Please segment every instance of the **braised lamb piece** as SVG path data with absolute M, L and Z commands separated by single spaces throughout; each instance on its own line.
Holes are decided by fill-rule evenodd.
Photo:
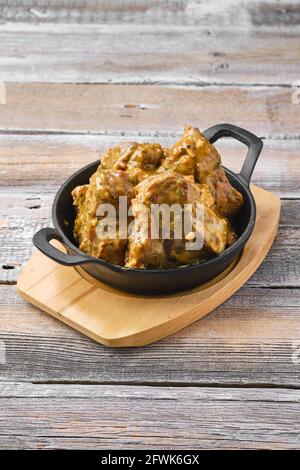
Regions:
M 175 265 L 186 265 L 208 257 L 208 254 L 217 254 L 225 250 L 229 228 L 226 220 L 217 216 L 211 207 L 214 201 L 206 185 L 198 185 L 190 182 L 184 177 L 173 172 L 165 172 L 160 175 L 145 180 L 137 186 L 137 195 L 132 204 L 135 217 L 133 229 L 129 237 L 129 243 L 126 266 L 139 268 L 150 267 L 163 267 Z M 161 219 L 157 231 L 160 235 L 160 239 L 152 239 L 150 229 L 154 224 L 153 218 L 151 226 L 151 208 L 153 204 L 172 206 L 176 204 L 183 209 L 185 204 L 190 204 L 193 212 L 192 216 L 196 217 L 195 210 L 197 201 L 204 206 L 204 247 L 199 250 L 185 250 L 186 240 L 182 234 L 180 238 L 175 238 L 174 227 L 176 214 L 167 218 L 167 222 L 171 219 L 170 232 L 170 238 L 164 239 L 161 232 L 163 228 Z M 139 204 L 148 209 L 146 215 L 139 210 Z M 146 234 L 143 230 L 147 222 L 148 228 Z M 180 221 L 182 221 L 182 214 L 180 210 Z M 195 234 L 195 224 L 192 230 Z M 183 228 L 180 234 L 184 233 Z
M 156 173 L 162 162 L 165 157 L 165 150 L 158 144 L 141 143 L 131 142 L 126 142 L 108 150 L 101 159 L 100 168 L 103 169 L 113 169 L 126 171 L 130 180 L 133 184 L 137 184 L 144 179 L 149 177 Z
M 237 214 L 243 204 L 243 197 L 229 182 L 221 165 L 221 159 L 219 154 L 215 147 L 205 138 L 197 128 L 187 126 L 184 131 L 184 135 L 170 150 L 167 157 L 163 163 L 163 168 L 188 176 L 195 180 L 196 182 L 207 185 L 215 199 L 215 205 L 219 214 L 225 217 L 232 217 Z
M 97 224 L 101 224 L 101 220 L 97 215 L 97 210 L 100 204 L 111 204 L 118 209 L 119 202 L 119 196 L 126 196 L 130 202 L 134 194 L 134 188 L 125 172 L 118 170 L 100 170 L 98 169 L 90 179 L 90 184 L 77 187 L 71 192 L 73 197 L 77 212 L 74 228 L 74 237 L 79 243 L 79 248 L 90 255 L 102 259 L 106 260 L 114 264 L 124 265 L 128 238 L 113 238 L 99 239 L 96 230 Z M 117 222 L 117 232 L 119 227 Z M 118 215 L 118 210 L 116 210 L 116 214 Z

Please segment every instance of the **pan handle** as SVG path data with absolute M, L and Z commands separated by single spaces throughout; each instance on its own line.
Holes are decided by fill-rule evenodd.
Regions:
M 208 129 L 204 132 L 204 136 L 212 143 L 216 142 L 219 138 L 224 137 L 231 137 L 243 143 L 248 147 L 248 151 L 244 162 L 241 170 L 238 176 L 248 185 L 249 185 L 252 174 L 261 151 L 263 146 L 262 140 L 253 134 L 246 130 L 234 125 L 228 124 L 219 124 Z
M 93 262 L 93 258 L 89 258 L 85 256 L 81 255 L 71 255 L 64 253 L 49 243 L 52 239 L 56 239 L 62 243 L 64 243 L 62 238 L 56 230 L 52 228 L 48 227 L 40 230 L 34 235 L 33 240 L 34 245 L 44 254 L 51 259 L 63 265 L 68 266 L 82 265 L 83 264 Z

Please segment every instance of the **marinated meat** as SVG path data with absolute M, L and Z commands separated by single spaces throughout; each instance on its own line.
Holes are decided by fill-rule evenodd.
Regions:
M 212 208 L 214 200 L 207 186 L 192 183 L 182 176 L 172 172 L 165 172 L 160 175 L 154 176 L 144 181 L 137 186 L 137 196 L 132 202 L 134 213 L 134 224 L 129 240 L 126 267 L 142 268 L 155 266 L 162 267 L 173 265 L 189 264 L 207 258 L 209 253 L 217 254 L 225 250 L 228 233 L 228 224 L 226 220 L 216 215 Z M 196 219 L 196 202 L 204 208 L 204 247 L 198 250 L 186 250 L 186 244 L 188 240 L 183 237 L 184 229 L 182 224 L 180 238 L 175 237 L 174 228 L 176 216 L 180 216 L 180 221 L 183 225 L 182 213 L 185 205 L 190 203 L 192 211 L 192 220 Z M 155 204 L 160 205 L 164 204 L 170 207 L 177 204 L 179 212 L 168 212 L 166 222 L 171 221 L 169 238 L 164 239 L 162 235 L 163 225 L 161 218 L 155 220 L 159 222 L 158 231 L 159 239 L 151 239 L 150 227 L 156 224 L 152 216 L 151 207 Z M 194 239 L 197 227 L 193 223 L 191 234 Z M 146 214 L 139 209 L 140 205 L 148 209 Z
M 200 262 L 222 252 L 228 246 L 236 241 L 237 237 L 232 224 L 237 216 L 243 203 L 243 196 L 231 186 L 222 167 L 219 153 L 196 128 L 186 127 L 183 136 L 173 147 L 164 148 L 157 144 L 126 142 L 108 150 L 102 158 L 98 168 L 91 178 L 88 184 L 75 188 L 72 193 L 77 213 L 74 228 L 74 236 L 81 250 L 95 257 L 130 268 L 166 268 Z M 164 233 L 163 215 L 160 213 L 154 224 L 155 237 L 152 232 L 153 220 L 152 207 L 160 205 L 173 210 L 176 205 L 177 211 L 171 210 L 168 215 L 171 221 L 168 237 Z M 200 249 L 187 249 L 187 243 L 193 244 L 199 234 L 196 223 L 198 203 L 203 209 L 204 239 Z M 119 216 L 120 196 L 125 196 L 128 208 L 131 204 L 131 214 L 125 217 L 130 229 L 124 232 Z M 110 216 L 97 211 L 104 204 L 111 204 L 115 211 L 115 226 L 112 219 L 111 227 L 116 229 L 110 231 Z M 186 234 L 182 215 L 189 203 L 193 230 Z M 179 216 L 181 232 L 177 233 Z M 105 236 L 99 236 L 99 231 L 105 232 Z
M 164 172 L 162 175 L 154 176 L 140 183 L 136 189 L 137 193 L 136 197 L 132 202 L 132 206 L 134 221 L 131 232 L 129 235 L 129 244 L 126 259 L 126 267 L 134 268 L 169 267 L 172 263 L 168 259 L 165 252 L 164 241 L 160 232 L 161 227 L 155 227 L 158 231 L 158 238 L 154 238 L 150 228 L 154 226 L 154 222 L 151 211 L 152 204 L 166 204 L 169 206 L 178 202 L 183 202 L 186 200 L 188 188 L 186 180 L 175 173 L 170 173 Z
M 124 265 L 126 248 L 128 243 L 127 234 L 125 234 L 125 238 L 119 237 L 119 222 L 118 218 L 119 196 L 127 196 L 129 205 L 134 193 L 134 187 L 130 182 L 126 173 L 119 170 L 100 170 L 98 169 L 91 178 L 89 184 L 77 187 L 73 190 L 72 194 L 77 213 L 74 228 L 74 237 L 79 243 L 79 248 L 92 256 L 106 260 L 114 264 Z M 97 211 L 101 204 L 109 204 L 113 205 L 116 209 L 116 238 L 110 238 L 102 239 L 97 237 L 97 225 L 102 222 L 97 215 Z
M 167 170 L 171 170 L 186 176 L 190 177 L 199 183 L 207 185 L 215 199 L 215 203 L 216 209 L 220 215 L 229 218 L 235 216 L 243 205 L 243 197 L 229 182 L 221 165 L 221 159 L 219 154 L 215 147 L 211 144 L 197 128 L 187 126 L 184 131 L 184 135 L 170 150 L 167 157 L 161 166 Z
M 126 171 L 130 180 L 133 184 L 137 184 L 146 178 L 153 175 L 161 165 L 161 163 L 165 157 L 165 150 L 158 144 L 139 143 L 131 142 L 127 142 L 108 150 L 101 160 L 100 168 L 105 169 L 114 169 Z

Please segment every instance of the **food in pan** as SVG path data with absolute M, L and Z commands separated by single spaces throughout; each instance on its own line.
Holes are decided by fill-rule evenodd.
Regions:
M 221 158 L 215 147 L 196 128 L 186 127 L 182 138 L 172 147 L 164 148 L 157 144 L 127 142 L 108 150 L 101 159 L 98 169 L 92 176 L 88 184 L 77 187 L 72 192 L 76 213 L 74 236 L 81 250 L 92 256 L 129 268 L 169 268 L 198 263 L 221 253 L 238 238 L 233 227 L 243 205 L 243 197 L 229 182 L 221 165 Z M 160 215 L 156 236 L 153 238 L 151 223 L 153 206 L 162 205 L 182 209 L 181 214 L 187 206 L 191 208 L 192 231 L 187 233 L 182 232 L 182 237 L 176 236 L 176 213 L 171 213 L 168 237 L 163 236 Z M 110 203 L 116 210 L 116 223 L 114 236 L 99 237 L 99 230 L 104 221 L 107 225 L 107 217 L 97 211 L 100 206 L 104 207 Z M 203 243 L 199 249 L 187 249 L 187 244 L 194 239 L 197 232 L 195 208 L 198 203 L 203 207 Z M 120 210 L 120 200 L 127 201 L 126 221 L 129 225 L 129 230 L 125 232 L 121 229 Z
M 101 239 L 97 237 L 96 227 L 99 222 L 97 215 L 97 209 L 100 204 L 113 204 L 116 208 L 119 203 L 119 196 L 127 196 L 130 200 L 134 197 L 135 189 L 130 181 L 126 172 L 118 170 L 103 170 L 99 167 L 90 179 L 89 184 L 76 187 L 72 193 L 77 212 L 74 228 L 74 236 L 80 243 L 80 249 L 94 257 L 107 260 L 114 264 L 123 265 L 127 246 L 127 238 Z
M 225 217 L 232 217 L 238 212 L 243 203 L 243 196 L 234 188 L 230 184 L 221 165 L 221 159 L 219 154 L 215 147 L 202 135 L 199 129 L 188 126 L 185 129 L 183 137 L 167 152 L 167 156 L 162 165 L 162 169 L 168 169 L 189 177 L 198 183 L 207 185 L 214 199 L 214 204 L 215 208 L 219 214 Z

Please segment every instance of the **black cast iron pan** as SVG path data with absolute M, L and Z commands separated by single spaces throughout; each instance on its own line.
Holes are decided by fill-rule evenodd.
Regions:
M 33 242 L 40 251 L 53 260 L 65 266 L 74 266 L 79 265 L 89 274 L 96 279 L 122 290 L 140 294 L 164 294 L 192 288 L 207 282 L 225 270 L 230 264 L 242 251 L 253 230 L 256 217 L 256 208 L 254 199 L 249 188 L 250 179 L 263 145 L 261 139 L 247 131 L 231 124 L 220 124 L 207 129 L 204 133 L 205 137 L 212 143 L 223 137 L 232 137 L 245 144 L 248 148 L 248 152 L 240 173 L 236 174 L 225 168 L 224 169 L 230 182 L 244 197 L 244 204 L 236 228 L 239 236 L 236 242 L 219 255 L 209 260 L 199 264 L 169 269 L 128 269 L 90 256 L 79 250 L 73 237 L 73 230 L 75 214 L 71 192 L 76 186 L 88 183 L 90 177 L 97 169 L 99 161 L 93 162 L 72 175 L 61 187 L 57 193 L 52 208 L 52 216 L 54 228 L 43 228 L 33 236 Z M 67 249 L 67 253 L 63 253 L 49 243 L 53 239 L 59 240 Z

